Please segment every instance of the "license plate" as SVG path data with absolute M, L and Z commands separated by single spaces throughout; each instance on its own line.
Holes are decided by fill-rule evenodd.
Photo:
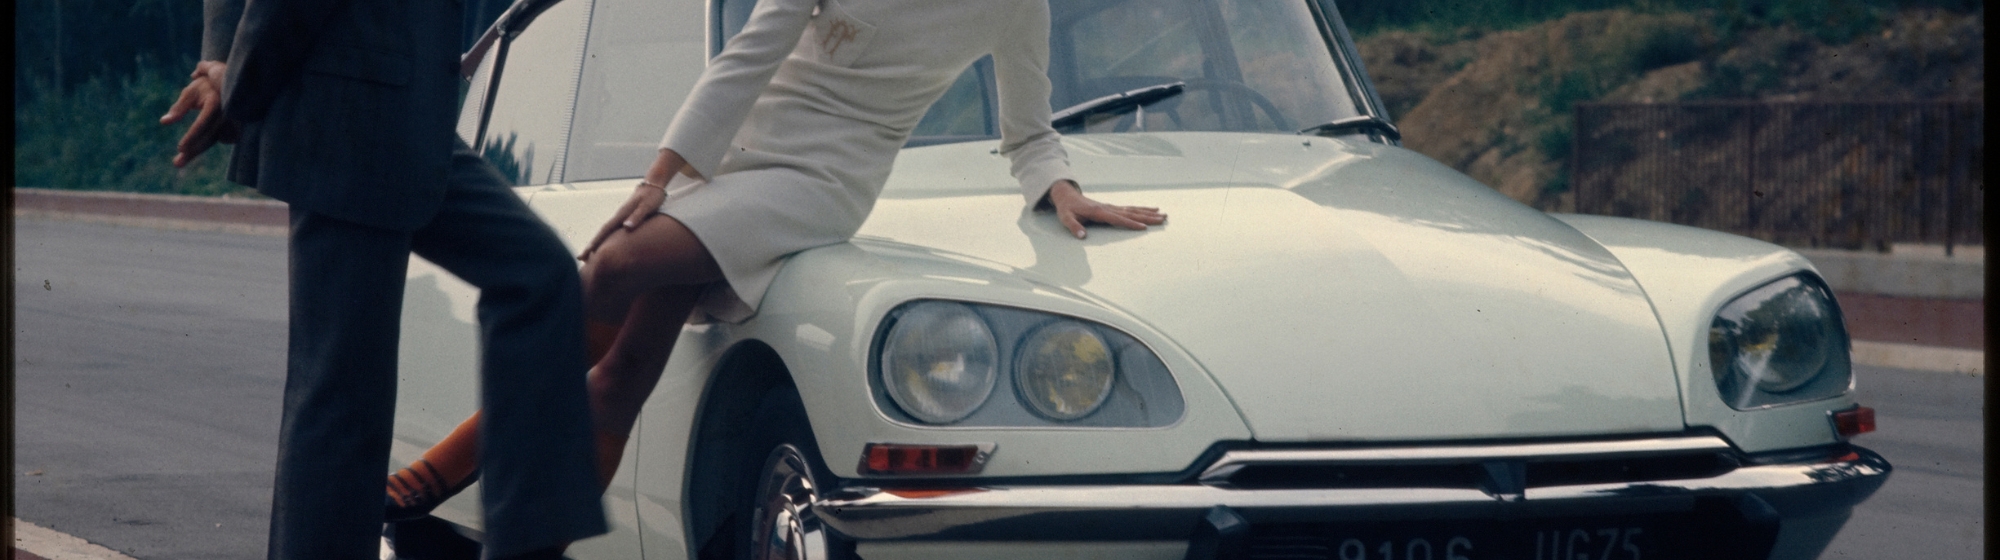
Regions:
M 1342 560 L 1481 560 L 1518 558 L 1536 560 L 1640 560 L 1675 557 L 1672 552 L 1653 545 L 1644 527 L 1638 526 L 1558 528 L 1532 531 L 1531 535 L 1505 532 L 1436 530 L 1427 535 L 1385 537 L 1377 535 L 1335 535 L 1325 541 L 1330 553 L 1327 557 Z
M 1668 514 L 1493 520 L 1451 520 L 1274 524 L 1253 526 L 1250 542 L 1251 557 L 1344 560 L 1643 560 L 1760 558 L 1766 556 L 1775 537 L 1775 524 L 1748 523 L 1732 512 L 1700 511 Z

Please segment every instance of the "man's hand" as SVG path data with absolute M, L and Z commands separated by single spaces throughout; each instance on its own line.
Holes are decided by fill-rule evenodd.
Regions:
M 240 131 L 239 124 L 223 115 L 221 110 L 223 85 L 227 68 L 226 63 L 218 61 L 201 61 L 190 77 L 190 81 L 177 100 L 160 120 L 163 125 L 177 123 L 191 109 L 199 110 L 194 122 L 179 142 L 173 163 L 176 168 L 183 167 L 217 143 L 235 143 Z
M 1156 208 L 1120 206 L 1107 204 L 1095 201 L 1082 194 L 1079 187 L 1071 181 L 1063 180 L 1054 184 L 1046 195 L 1057 214 L 1059 222 L 1077 238 L 1082 239 L 1086 238 L 1085 224 L 1101 223 L 1132 230 L 1145 230 L 1148 226 L 1163 224 L 1167 217 Z

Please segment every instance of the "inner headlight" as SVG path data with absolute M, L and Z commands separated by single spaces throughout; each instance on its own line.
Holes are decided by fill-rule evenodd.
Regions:
M 1709 336 L 1710 365 L 1722 398 L 1736 410 L 1821 399 L 1839 395 L 1848 388 L 1851 375 L 1848 338 L 1830 292 L 1816 280 L 1804 275 L 1794 275 L 1763 285 L 1725 304 L 1712 320 Z
M 1015 382 L 1022 399 L 1039 414 L 1058 420 L 1072 420 L 1089 415 L 1103 405 L 1112 389 L 1116 371 L 1108 344 L 1087 326 L 1071 321 L 1060 321 L 1037 329 L 1025 339 L 1015 363 Z
M 997 347 L 990 329 L 984 319 L 962 304 L 938 301 L 928 301 L 908 307 L 898 318 L 888 334 L 881 359 L 882 379 L 888 394 L 903 411 L 924 422 L 939 424 L 955 422 L 968 416 L 987 400 L 995 385 Z

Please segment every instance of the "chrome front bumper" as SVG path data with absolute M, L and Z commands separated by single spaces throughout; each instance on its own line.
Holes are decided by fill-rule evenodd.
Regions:
M 1892 468 L 1881 456 L 1856 446 L 1844 457 L 1743 464 L 1718 475 L 1703 478 L 1520 488 L 1515 489 L 1410 487 L 1241 489 L 1215 483 L 1230 469 L 1261 461 L 1419 464 L 1452 461 L 1560 456 L 1628 456 L 1729 447 L 1714 437 L 1677 437 L 1625 442 L 1367 450 L 1234 452 L 1213 464 L 1196 482 L 1177 484 L 1091 485 L 1009 485 L 923 493 L 870 487 L 844 488 L 815 503 L 814 512 L 838 534 L 859 541 L 934 540 L 958 541 L 1059 540 L 1185 540 L 1198 538 L 1219 505 L 1250 523 L 1306 523 L 1403 519 L 1488 519 L 1686 511 L 1698 499 L 1740 499 L 1748 494 L 1770 507 L 1781 527 L 1794 520 L 1831 520 L 1834 529 L 1885 481 Z M 1785 544 L 1801 536 L 1779 536 L 1779 549 L 1810 547 L 1815 555 L 1824 544 Z

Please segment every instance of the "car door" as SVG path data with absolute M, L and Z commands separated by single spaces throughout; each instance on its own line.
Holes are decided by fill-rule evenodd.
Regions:
M 632 33 L 631 24 L 665 20 L 673 8 L 700 14 L 698 2 L 656 2 L 590 0 L 518 1 L 495 26 L 502 31 L 484 51 L 467 83 L 457 129 L 458 135 L 505 177 L 532 206 L 536 192 L 570 189 L 576 176 L 593 168 L 576 164 L 578 154 L 596 158 L 598 143 L 579 142 L 579 99 L 600 103 L 592 109 L 603 112 L 602 95 L 581 94 L 587 71 L 601 77 L 613 69 L 590 67 L 588 53 L 596 52 L 599 59 L 619 53 L 619 47 L 598 45 Z M 413 460 L 477 407 L 476 323 L 472 311 L 478 297 L 477 291 L 426 262 L 413 258 L 407 282 L 395 461 Z M 567 556 L 578 559 L 642 557 L 633 449 L 627 449 L 627 458 L 604 498 L 612 533 L 573 544 Z M 482 527 L 478 491 L 469 491 L 438 508 L 436 516 L 476 531 Z M 701 60 L 698 24 L 692 59 Z M 695 71 L 660 69 L 665 75 L 699 74 Z M 627 26 L 602 24 L 623 18 Z M 650 14 L 650 19 L 637 18 L 632 11 Z

